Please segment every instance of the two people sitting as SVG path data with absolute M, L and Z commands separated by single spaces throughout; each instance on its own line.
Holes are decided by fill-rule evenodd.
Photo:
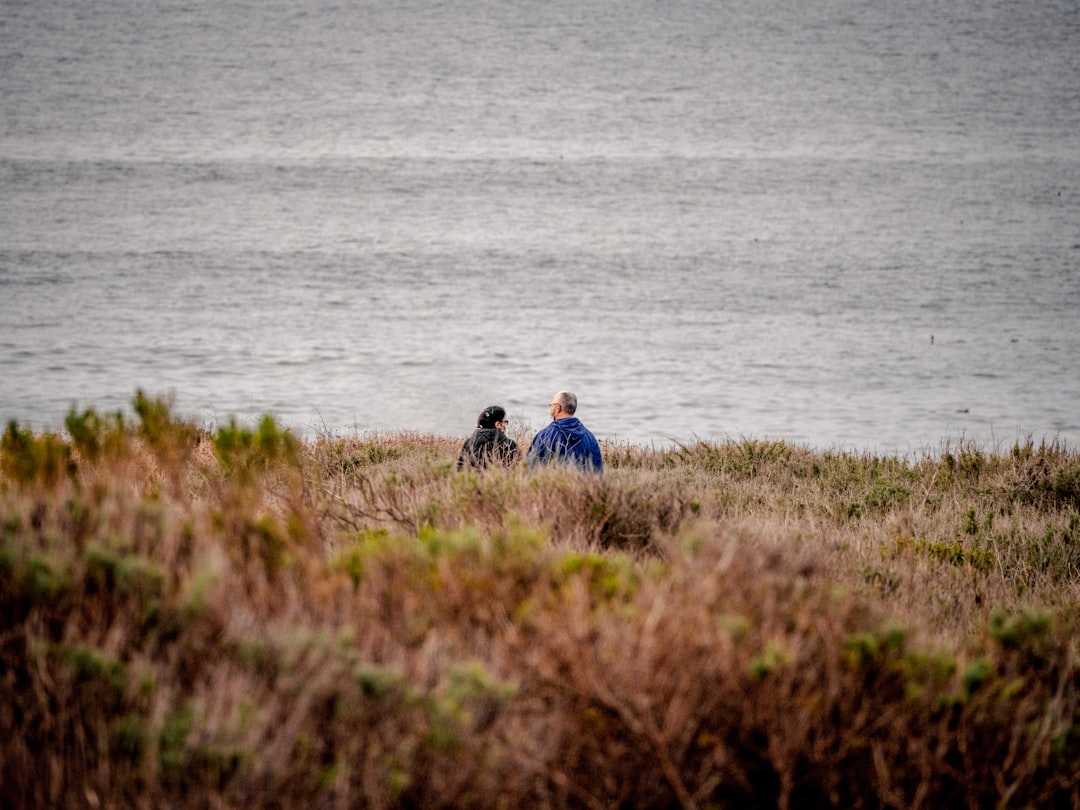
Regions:
M 595 437 L 575 415 L 578 404 L 577 396 L 570 392 L 562 391 L 556 394 L 549 405 L 549 411 L 552 421 L 534 436 L 526 458 L 529 468 L 552 463 L 563 464 L 585 470 L 599 473 L 603 471 L 603 461 L 599 444 Z M 475 432 L 466 439 L 458 458 L 457 468 L 484 468 L 493 462 L 510 466 L 518 461 L 520 453 L 516 443 L 504 433 L 508 422 L 505 410 L 500 406 L 492 406 L 481 412 Z

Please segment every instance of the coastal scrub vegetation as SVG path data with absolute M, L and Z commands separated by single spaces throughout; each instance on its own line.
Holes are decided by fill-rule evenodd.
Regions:
M 1080 807 L 1080 454 L 1056 442 L 1022 442 L 995 451 L 956 441 L 920 458 L 882 457 L 748 439 L 658 449 L 608 443 L 603 477 L 558 468 L 454 472 L 460 439 L 405 433 L 298 439 L 271 419 L 208 429 L 173 416 L 169 403 L 137 394 L 132 416 L 72 411 L 62 432 L 36 433 L 10 422 L 0 448 L 0 807 L 542 807 L 557 808 Z

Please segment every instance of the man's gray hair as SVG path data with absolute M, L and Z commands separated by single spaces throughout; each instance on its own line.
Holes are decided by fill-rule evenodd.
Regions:
M 556 399 L 559 403 L 563 411 L 571 415 L 575 414 L 578 403 L 576 395 L 570 392 L 562 391 L 556 394 Z

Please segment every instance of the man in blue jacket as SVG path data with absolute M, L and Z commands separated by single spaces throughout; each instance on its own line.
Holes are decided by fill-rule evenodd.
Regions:
M 578 404 L 576 395 L 569 392 L 559 392 L 554 396 L 550 406 L 550 413 L 553 421 L 535 435 L 527 456 L 528 465 L 532 467 L 552 462 L 573 465 L 580 469 L 601 473 L 604 467 L 599 445 L 594 435 L 574 416 Z

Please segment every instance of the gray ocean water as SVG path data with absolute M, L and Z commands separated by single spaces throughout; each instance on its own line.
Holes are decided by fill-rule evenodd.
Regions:
M 270 413 L 304 434 L 407 430 L 465 436 L 482 407 L 501 402 L 520 433 L 543 426 L 552 392 L 576 390 L 582 418 L 601 438 L 662 446 L 697 439 L 756 438 L 883 453 L 930 451 L 958 438 L 995 446 L 1029 438 L 1080 443 L 1080 1 L 977 0 L 704 2 L 700 0 L 478 0 L 386 2 L 0 0 L 0 418 L 57 429 L 70 408 L 127 409 L 137 389 L 172 398 L 177 412 L 213 424 Z

